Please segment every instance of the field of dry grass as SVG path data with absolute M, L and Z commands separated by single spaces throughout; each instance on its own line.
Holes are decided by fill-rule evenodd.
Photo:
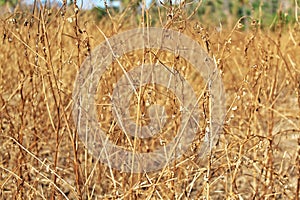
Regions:
M 277 24 L 275 31 L 263 29 L 253 22 L 246 30 L 241 29 L 242 24 L 238 23 L 232 28 L 216 28 L 186 16 L 183 9 L 174 9 L 174 18 L 161 18 L 162 25 L 158 23 L 151 26 L 165 27 L 181 31 L 199 43 L 215 61 L 222 77 L 226 95 L 226 115 L 223 128 L 216 145 L 208 155 L 200 158 L 193 148 L 179 159 L 163 169 L 155 172 L 135 173 L 127 173 L 112 169 L 92 156 L 79 137 L 72 116 L 73 103 L 72 96 L 75 79 L 81 64 L 94 48 L 104 40 L 102 32 L 108 37 L 129 29 L 141 26 L 150 26 L 151 16 L 145 11 L 145 19 L 137 20 L 120 15 L 108 17 L 99 22 L 89 12 L 79 11 L 70 6 L 66 8 L 46 8 L 2 14 L 0 21 L 1 44 L 0 52 L 0 199 L 299 199 L 300 175 L 300 24 Z M 112 91 L 112 86 L 121 72 L 113 64 L 99 84 L 99 95 L 104 96 Z M 201 92 L 203 85 L 189 70 L 178 69 L 187 80 L 191 80 L 195 91 Z M 157 100 L 169 106 L 167 112 L 177 112 L 178 103 L 171 93 L 166 101 L 159 94 Z M 143 61 L 138 51 L 122 58 L 123 62 L 133 66 Z M 168 66 L 178 62 L 172 55 L 161 53 L 156 59 Z M 114 125 L 110 115 L 101 122 L 105 130 L 109 131 Z M 121 130 L 117 128 L 110 136 L 110 140 L 119 140 Z M 198 138 L 201 144 L 205 130 L 205 122 L 202 121 Z M 172 127 L 167 137 L 166 142 L 173 138 Z M 156 90 L 163 94 L 163 88 L 148 88 L 148 90 Z M 99 97 L 99 104 L 110 103 Z M 202 101 L 204 111 L 207 103 L 205 97 Z M 153 140 L 153 146 L 162 144 Z M 104 109 L 100 105 L 99 114 Z M 110 112 L 102 112 L 107 116 Z M 121 138 L 118 145 L 122 145 Z

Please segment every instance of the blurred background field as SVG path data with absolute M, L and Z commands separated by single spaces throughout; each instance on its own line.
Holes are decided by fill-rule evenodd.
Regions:
M 0 133 L 0 199 L 300 199 L 300 177 L 300 47 L 299 0 L 282 1 L 278 0 L 267 1 L 261 0 L 207 1 L 124 1 L 117 3 L 102 1 L 86 7 L 75 1 L 2 1 L 0 3 Z M 95 47 L 104 41 L 103 32 L 107 38 L 128 29 L 151 26 L 169 28 L 182 32 L 198 42 L 215 61 L 222 77 L 226 94 L 226 116 L 222 132 L 212 152 L 203 158 L 199 158 L 196 150 L 203 140 L 205 124 L 200 129 L 199 136 L 187 154 L 163 170 L 149 173 L 135 174 L 121 172 L 111 169 L 94 158 L 79 139 L 72 116 L 72 95 L 75 78 L 82 63 Z M 109 92 L 117 74 L 113 70 L 107 73 L 107 91 L 100 91 L 104 97 Z M 176 64 L 177 60 L 164 54 L 159 57 L 160 61 L 168 66 Z M 133 65 L 144 61 L 134 54 L 125 61 Z M 205 112 L 207 101 L 203 98 L 203 108 Z M 202 87 L 195 79 L 192 85 Z M 179 72 L 184 73 L 180 67 Z

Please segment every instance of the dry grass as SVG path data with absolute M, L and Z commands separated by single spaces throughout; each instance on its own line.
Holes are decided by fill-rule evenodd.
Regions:
M 0 80 L 0 199 L 7 199 L 299 199 L 300 169 L 300 47 L 300 25 L 278 26 L 275 32 L 263 31 L 254 24 L 246 31 L 241 31 L 239 22 L 233 29 L 217 30 L 184 15 L 184 9 L 175 9 L 172 18 L 162 16 L 160 20 L 163 26 L 182 31 L 197 41 L 215 58 L 221 73 L 226 93 L 226 118 L 222 133 L 215 148 L 208 157 L 200 158 L 192 151 L 161 171 L 138 174 L 124 173 L 107 167 L 91 155 L 77 136 L 76 127 L 72 119 L 72 90 L 78 69 L 85 58 L 104 39 L 98 29 L 102 30 L 107 37 L 127 29 L 150 24 L 151 16 L 145 11 L 145 20 L 125 22 L 129 19 L 120 15 L 96 23 L 89 13 L 77 12 L 76 8 L 68 7 L 59 10 L 55 8 L 23 12 L 19 11 L 1 16 Z M 100 96 L 104 96 L 112 90 L 112 84 L 116 82 L 120 73 L 113 64 L 106 74 L 107 79 L 101 82 L 108 90 L 100 90 Z M 186 70 L 177 68 L 187 79 L 192 81 L 196 91 L 202 92 L 198 78 L 193 78 L 193 73 L 188 66 Z M 123 62 L 131 66 L 142 61 L 138 51 L 123 57 Z M 168 99 L 159 103 L 168 105 L 170 113 L 177 112 L 178 103 L 172 94 L 168 94 Z M 180 61 L 170 55 L 161 53 L 158 58 L 168 66 Z M 112 119 L 108 115 L 101 125 L 109 130 L 113 127 Z M 157 90 L 159 94 L 163 93 L 161 88 L 149 87 L 144 91 Z M 117 127 L 111 139 L 118 139 L 119 135 Z M 99 104 L 107 103 L 105 99 L 99 100 Z M 166 142 L 172 135 L 171 131 L 166 137 Z M 204 135 L 201 131 L 199 137 L 200 142 Z M 159 145 L 156 140 L 152 145 Z M 202 102 L 205 108 L 205 97 Z M 99 112 L 104 109 L 100 105 Z

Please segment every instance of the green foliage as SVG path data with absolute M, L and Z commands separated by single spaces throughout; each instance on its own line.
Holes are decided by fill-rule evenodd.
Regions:
M 282 6 L 283 2 L 278 0 L 269 0 L 271 1 L 263 0 L 212 0 L 205 0 L 197 12 L 198 18 L 199 18 L 207 23 L 216 25 L 220 23 L 220 22 L 224 25 L 228 25 L 233 26 L 241 17 L 248 16 L 252 18 L 244 18 L 241 22 L 247 28 L 250 24 L 252 20 L 258 21 L 261 27 L 270 27 L 278 24 L 279 23 L 283 24 L 287 24 L 295 21 L 294 8 L 295 10 L 295 4 L 294 0 L 285 1 L 284 3 L 288 5 L 285 9 Z
M 280 6 L 282 2 L 277 0 L 266 1 L 260 0 L 255 0 L 251 2 L 252 9 L 252 13 L 251 15 L 254 19 L 259 21 L 262 28 L 268 27 L 272 27 L 272 29 L 274 29 L 276 25 L 282 25 L 290 23 L 295 21 L 295 18 L 293 13 L 294 11 L 294 1 L 287 1 L 284 3 L 290 3 L 290 7 L 284 9 Z
M 242 29 L 247 29 L 254 20 L 262 28 L 276 27 L 276 25 L 285 24 L 295 22 L 295 16 L 294 14 L 295 4 L 294 0 L 285 1 L 289 3 L 289 7 L 283 10 L 281 5 L 282 1 L 276 0 L 203 0 L 203 2 L 197 11 L 195 17 L 208 24 L 219 27 L 220 23 L 224 26 L 228 25 L 230 27 L 234 26 L 240 17 L 245 17 L 240 22 L 244 25 Z M 124 19 L 136 18 L 138 24 L 141 19 L 140 12 L 141 7 L 140 6 L 141 0 L 123 0 L 119 7 L 110 7 L 108 8 L 112 15 L 122 12 L 125 12 Z M 158 5 L 152 7 L 149 11 L 151 18 L 151 23 L 155 23 L 159 20 L 158 7 L 163 17 L 164 9 L 165 8 Z M 98 19 L 101 19 L 107 15 L 106 9 L 98 7 L 92 9 Z M 193 4 L 190 3 L 186 8 L 187 13 L 191 14 L 197 6 L 197 2 L 195 0 Z M 167 6 L 169 1 L 163 1 Z
M 108 11 L 104 8 L 99 7 L 96 7 L 92 8 L 91 12 L 94 13 L 98 20 L 100 20 L 104 17 L 108 15 L 107 12 Z M 117 7 L 109 7 L 108 10 L 113 13 L 117 13 L 121 10 Z
M 105 9 L 99 7 L 95 7 L 93 8 L 92 8 L 91 12 L 94 13 L 98 20 L 102 19 L 103 17 L 107 15 L 107 13 Z
M 12 7 L 15 7 L 17 5 L 18 1 L 19 0 L 0 0 L 0 6 L 2 6 L 7 4 Z
M 197 14 L 200 19 L 204 20 L 209 23 L 218 24 L 219 24 L 219 22 L 226 18 L 226 15 L 223 9 L 223 1 L 219 0 L 206 0 L 208 1 L 203 1 L 203 3 L 199 9 L 198 8 Z M 207 17 L 208 16 L 210 17 Z
M 143 0 L 124 0 L 123 2 L 122 0 L 120 6 L 112 6 L 109 3 L 107 8 L 111 13 L 113 15 L 122 12 L 126 9 L 129 9 L 125 12 L 129 15 L 132 16 L 137 16 L 138 11 L 140 7 L 139 8 L 140 2 Z M 95 14 L 99 20 L 106 16 L 107 16 L 107 12 L 106 8 L 97 7 L 93 7 L 95 8 L 92 8 L 92 12 L 95 13 Z

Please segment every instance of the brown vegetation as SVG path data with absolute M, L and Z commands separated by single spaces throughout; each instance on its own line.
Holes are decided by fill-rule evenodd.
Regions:
M 167 14 L 169 10 L 165 10 L 166 17 L 161 17 L 162 24 L 153 24 L 182 31 L 200 43 L 207 52 L 214 58 L 221 73 L 226 93 L 226 117 L 222 133 L 216 146 L 207 157 L 201 158 L 191 152 L 161 171 L 139 174 L 124 173 L 110 168 L 100 162 L 89 153 L 83 143 L 78 139 L 76 128 L 72 118 L 72 92 L 77 72 L 82 62 L 96 46 L 104 40 L 100 30 L 108 37 L 124 30 L 140 26 L 149 26 L 152 17 L 145 11 L 145 20 L 127 22 L 120 16 L 106 18 L 98 23 L 89 12 L 84 13 L 72 7 L 58 9 L 53 8 L 24 12 L 19 11 L 1 16 L 0 29 L 2 36 L 0 54 L 0 199 L 7 199 L 295 199 L 300 198 L 299 190 L 300 178 L 300 58 L 300 24 L 288 25 L 278 23 L 275 31 L 261 30 L 255 22 L 245 32 L 238 21 L 234 28 L 215 28 L 184 15 L 184 9 L 175 9 L 171 18 Z M 109 86 L 119 72 L 106 73 L 109 83 L 101 83 Z M 163 53 L 160 61 L 167 63 L 175 59 Z M 134 64 L 140 61 L 133 55 L 127 62 Z M 170 103 L 174 108 L 178 102 L 174 101 Z

